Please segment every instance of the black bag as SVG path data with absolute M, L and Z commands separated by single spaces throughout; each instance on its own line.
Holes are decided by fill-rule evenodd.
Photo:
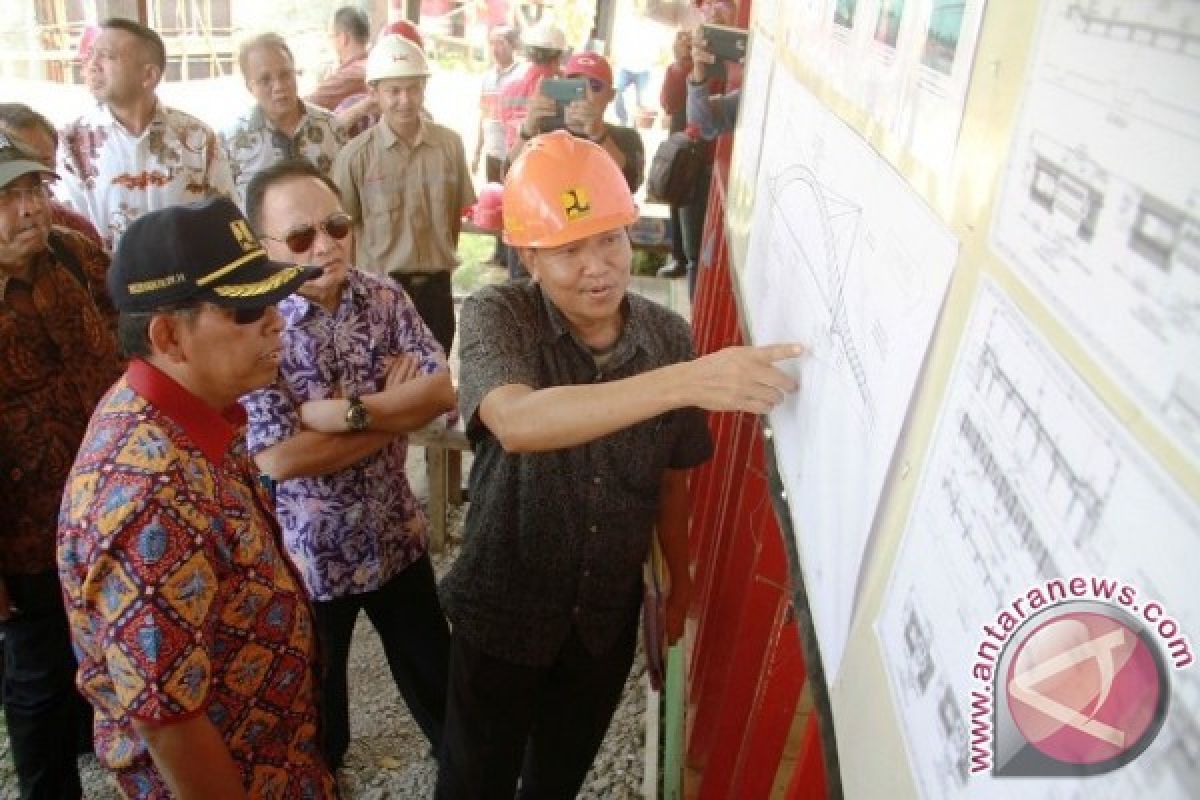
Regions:
M 646 186 L 647 199 L 653 202 L 661 202 L 677 206 L 685 205 L 691 200 L 703 168 L 703 143 L 694 140 L 685 132 L 681 131 L 672 134 L 658 147 L 649 168 Z

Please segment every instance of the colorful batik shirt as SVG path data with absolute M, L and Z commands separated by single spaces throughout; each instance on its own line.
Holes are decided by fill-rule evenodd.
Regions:
M 390 359 L 403 354 L 417 357 L 422 375 L 446 369 L 443 352 L 403 291 L 395 282 L 351 269 L 338 306 L 333 314 L 295 294 L 278 305 L 286 322 L 279 382 L 273 387 L 242 398 L 249 416 L 248 440 L 254 454 L 290 438 L 300 431 L 299 408 L 306 401 L 374 393 L 382 389 Z M 377 589 L 426 552 L 428 523 L 404 473 L 408 438 L 399 435 L 387 446 L 347 468 L 334 473 L 281 481 L 276 488 L 276 508 L 288 551 L 314 601 L 324 601 Z
M 257 103 L 221 134 L 221 142 L 232 172 L 236 201 L 244 210 L 247 185 L 257 173 L 282 160 L 300 158 L 308 161 L 328 176 L 335 157 L 347 139 L 333 113 L 300 100 L 304 108 L 303 115 L 294 134 L 290 136 L 272 126 Z
M 168 798 L 170 794 L 133 722 L 172 724 L 206 713 L 238 766 L 249 797 L 332 798 L 335 787 L 320 755 L 314 690 L 316 657 L 311 609 L 300 582 L 280 548 L 268 497 L 246 452 L 240 428 L 245 416 L 236 405 L 222 416 L 146 362 L 135 360 L 95 412 L 67 484 L 59 528 L 57 560 L 79 665 L 77 684 L 95 709 L 95 749 L 100 762 L 115 772 L 124 793 L 135 798 Z
M 62 130 L 59 149 L 60 196 L 94 224 L 111 252 L 131 222 L 145 212 L 222 195 L 232 196 L 233 187 L 230 169 L 213 131 L 196 117 L 158 104 L 150 123 L 140 136 L 133 135 L 113 116 L 107 105 L 98 105 Z

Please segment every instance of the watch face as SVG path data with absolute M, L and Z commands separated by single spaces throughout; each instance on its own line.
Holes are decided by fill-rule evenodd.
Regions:
M 350 430 L 359 431 L 366 429 L 369 425 L 369 415 L 365 406 L 357 399 L 352 399 L 346 413 L 346 417 L 347 425 Z

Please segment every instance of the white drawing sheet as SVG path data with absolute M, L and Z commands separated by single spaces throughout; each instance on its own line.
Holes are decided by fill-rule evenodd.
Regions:
M 1195 589 L 1195 566 L 1200 563 L 1200 510 L 1139 447 L 994 284 L 984 281 L 968 321 L 889 584 L 875 626 L 916 785 L 923 798 L 1041 798 L 1186 798 L 1200 785 L 1200 669 L 1172 671 L 1171 707 L 1157 739 L 1133 762 L 1111 773 L 1081 780 L 992 778 L 989 773 L 970 774 L 971 689 L 979 688 L 971 673 L 987 626 L 1033 585 L 1074 576 L 1102 576 L 1134 586 L 1143 602 L 1154 598 L 1194 644 L 1200 632 L 1200 598 Z
M 992 244 L 1146 412 L 1193 462 L 1200 465 L 1200 4 L 1192 0 L 1052 0 L 1045 3 L 1028 84 L 993 224 Z
M 897 173 L 865 142 L 784 70 L 776 70 L 771 82 L 769 106 L 758 169 L 757 200 L 746 260 L 738 278 L 753 342 L 800 341 L 812 350 L 797 366 L 803 387 L 771 414 L 778 465 L 786 492 L 824 665 L 829 682 L 837 675 L 855 604 L 859 576 L 873 518 L 914 385 L 957 257 L 957 242 Z

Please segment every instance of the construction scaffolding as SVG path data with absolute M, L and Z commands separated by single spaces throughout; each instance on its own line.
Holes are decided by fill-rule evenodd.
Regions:
M 12 0 L 12 10 L 0 23 L 0 75 L 70 84 L 83 82 L 83 70 L 78 58 L 80 40 L 87 28 L 110 13 L 122 16 L 108 4 L 85 0 Z M 149 0 L 138 4 L 138 13 L 144 5 L 145 22 L 162 36 L 167 52 L 167 66 L 163 80 L 176 81 L 223 76 L 232 73 L 236 50 L 232 22 L 232 0 Z

